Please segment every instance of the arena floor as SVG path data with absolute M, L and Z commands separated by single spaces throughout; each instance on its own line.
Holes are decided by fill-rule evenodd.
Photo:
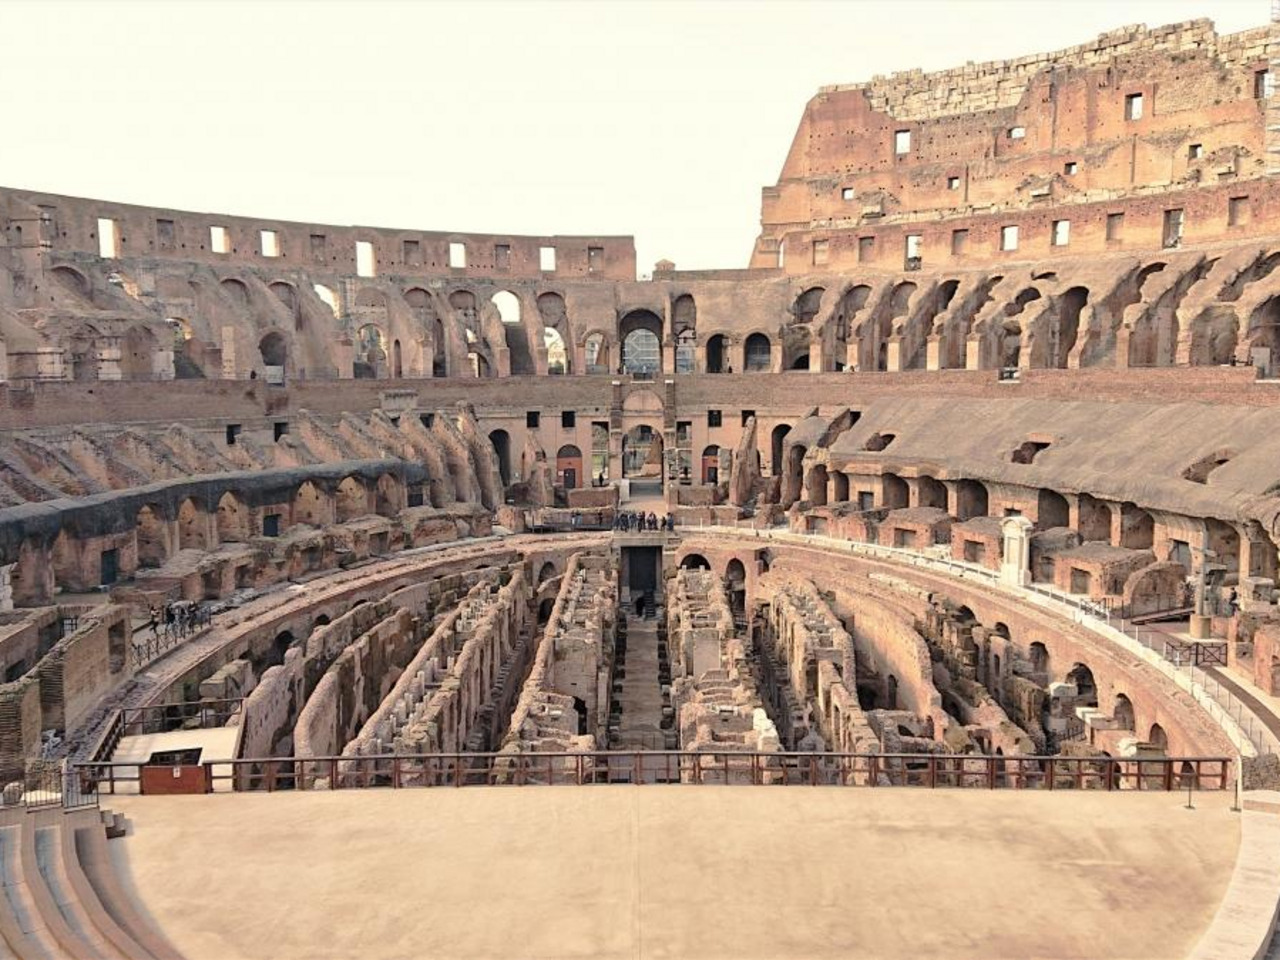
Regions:
M 322 958 L 851 958 L 1172 958 L 1186 955 L 1210 921 L 1228 881 L 1239 841 L 1239 820 L 1226 793 L 1197 795 L 1193 812 L 1178 794 L 1106 795 L 817 788 L 604 787 L 487 788 L 189 797 L 120 797 L 108 804 L 132 820 L 130 836 L 111 844 L 119 875 L 166 935 L 191 960 Z

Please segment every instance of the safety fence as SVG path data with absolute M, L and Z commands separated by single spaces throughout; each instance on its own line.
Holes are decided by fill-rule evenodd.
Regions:
M 1126 791 L 1223 790 L 1232 784 L 1232 760 L 1224 757 L 987 756 L 983 755 L 652 751 L 601 751 L 576 753 L 470 753 L 210 760 L 192 767 L 199 792 L 434 787 L 630 784 L 833 786 L 880 788 L 939 788 Z M 87 762 L 76 766 L 83 788 L 109 794 L 146 792 L 142 786 L 144 763 Z

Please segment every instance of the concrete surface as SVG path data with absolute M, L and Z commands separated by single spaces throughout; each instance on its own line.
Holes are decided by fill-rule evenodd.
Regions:
M 585 788 L 488 788 L 115 799 L 109 804 L 133 821 L 132 835 L 111 845 L 119 874 L 162 930 L 192 960 L 323 958 L 805 958 L 1169 958 L 1186 956 L 1212 919 L 1232 873 L 1241 827 L 1227 794 L 1198 794 L 1195 811 L 1184 810 L 1185 796 L 806 788 L 602 786 Z

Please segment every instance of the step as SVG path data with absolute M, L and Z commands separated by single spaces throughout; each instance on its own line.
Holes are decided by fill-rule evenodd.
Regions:
M 94 929 L 109 946 L 104 956 L 132 959 L 150 957 L 149 953 L 115 922 L 103 905 L 83 870 L 78 854 L 75 836 L 77 829 L 103 829 L 95 811 L 73 811 L 67 813 L 60 834 L 61 860 L 70 890 Z
M 50 923 L 51 929 L 63 928 L 63 936 L 57 937 L 67 955 L 88 960 L 127 960 L 126 955 L 114 948 L 98 928 L 91 912 L 81 900 L 70 876 L 71 867 L 66 860 L 63 833 L 69 826 L 64 823 L 65 815 L 60 809 L 33 815 L 35 822 L 35 853 L 37 866 L 60 919 L 60 924 Z M 64 938 L 68 932 L 71 939 Z
M 101 823 L 95 821 L 92 825 L 74 828 L 74 852 L 93 892 L 112 921 L 137 944 L 139 951 L 136 956 L 158 960 L 182 960 L 181 955 L 169 945 L 157 931 L 139 915 L 126 891 L 122 889 L 108 847 L 108 842 Z
M 23 960 L 52 960 L 60 955 L 37 906 L 32 891 L 23 874 L 23 831 L 27 815 L 25 810 L 19 810 L 22 819 L 6 821 L 0 828 L 0 932 L 13 954 Z

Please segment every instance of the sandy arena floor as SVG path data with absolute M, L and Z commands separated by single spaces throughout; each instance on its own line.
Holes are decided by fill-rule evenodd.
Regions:
M 726 958 L 876 958 L 1174 958 L 1186 955 L 1210 921 L 1230 876 L 1240 838 L 1228 794 L 1198 794 L 1195 811 L 1184 810 L 1185 794 L 1129 795 L 761 787 L 600 786 L 584 788 L 484 788 L 156 798 L 118 797 L 105 804 L 131 818 L 131 836 L 110 845 L 120 874 L 172 942 L 191 960 L 354 958 Z

